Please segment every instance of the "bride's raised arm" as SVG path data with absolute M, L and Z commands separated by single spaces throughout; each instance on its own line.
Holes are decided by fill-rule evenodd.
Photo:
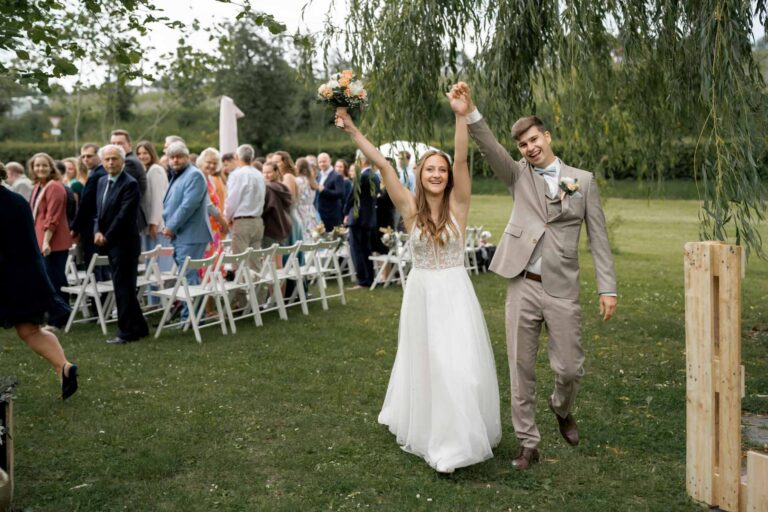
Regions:
M 376 167 L 380 170 L 385 186 L 392 201 L 401 214 L 404 219 L 411 218 L 415 210 L 415 200 L 409 190 L 403 186 L 399 180 L 397 173 L 390 163 L 378 150 L 360 131 L 356 126 L 347 112 L 341 112 L 336 115 L 339 128 L 349 134 L 357 146 Z
M 465 227 L 467 223 L 471 197 L 471 181 L 468 164 L 468 132 L 466 116 L 462 115 L 456 114 L 455 121 L 455 130 L 453 172 L 454 185 L 451 200 L 454 212 L 461 226 Z M 447 94 L 450 101 L 459 100 L 467 101 L 465 92 L 454 90 Z

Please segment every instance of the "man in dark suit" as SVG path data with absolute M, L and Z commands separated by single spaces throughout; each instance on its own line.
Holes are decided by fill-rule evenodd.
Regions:
M 139 186 L 136 180 L 125 171 L 125 154 L 122 147 L 110 144 L 100 149 L 101 162 L 108 174 L 99 180 L 97 190 L 97 221 L 94 242 L 98 247 L 105 249 L 108 256 L 112 273 L 118 314 L 118 332 L 116 337 L 106 342 L 112 344 L 121 344 L 139 339 L 148 335 L 148 327 L 137 299 L 136 290 L 138 259 L 140 252 L 140 239 L 137 218 L 140 202 Z
M 75 219 L 72 224 L 71 233 L 72 237 L 79 237 L 79 242 L 83 250 L 86 265 L 88 265 L 97 249 L 94 243 L 94 231 L 96 219 L 96 198 L 97 186 L 99 179 L 107 174 L 103 166 L 99 163 L 98 154 L 98 145 L 89 142 L 81 147 L 81 159 L 88 168 L 89 175 L 81 195 L 80 201 Z M 109 279 L 108 273 L 100 272 L 96 279 L 103 280 Z M 98 267 L 98 271 L 106 267 Z
M 122 147 L 126 155 L 124 165 L 124 170 L 138 182 L 140 198 L 145 195 L 147 188 L 147 184 L 146 171 L 143 165 L 132 152 L 132 144 L 130 136 L 127 131 L 120 129 L 116 129 L 111 132 L 110 143 Z M 143 211 L 143 206 L 140 206 L 137 215 L 139 229 L 142 230 L 147 227 L 147 212 Z
M 351 194 L 345 207 L 345 222 L 349 227 L 349 238 L 351 253 L 357 277 L 357 284 L 355 288 L 370 287 L 374 279 L 373 264 L 369 258 L 372 254 L 371 241 L 376 225 L 376 199 L 380 190 L 380 179 L 370 167 L 370 164 L 362 152 L 358 152 L 358 161 L 362 170 L 360 174 L 360 185 L 357 211 L 355 211 L 355 193 Z
M 344 195 L 344 180 L 342 176 L 334 170 L 331 164 L 331 157 L 326 153 L 320 153 L 317 158 L 318 167 L 320 172 L 317 177 L 318 187 L 318 192 L 315 197 L 315 207 L 318 212 L 325 227 L 326 231 L 330 231 L 335 227 L 342 223 L 342 211 Z

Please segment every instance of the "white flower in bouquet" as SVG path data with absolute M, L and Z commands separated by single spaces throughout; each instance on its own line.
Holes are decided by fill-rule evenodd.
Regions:
M 358 96 L 363 92 L 365 91 L 363 84 L 360 80 L 357 80 L 349 84 L 349 89 L 352 96 Z

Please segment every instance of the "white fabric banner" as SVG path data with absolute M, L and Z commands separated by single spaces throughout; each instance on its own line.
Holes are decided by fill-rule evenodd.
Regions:
M 244 117 L 243 112 L 236 106 L 231 98 L 223 95 L 220 102 L 220 114 L 219 131 L 220 137 L 219 148 L 220 154 L 235 152 L 238 145 L 237 120 Z

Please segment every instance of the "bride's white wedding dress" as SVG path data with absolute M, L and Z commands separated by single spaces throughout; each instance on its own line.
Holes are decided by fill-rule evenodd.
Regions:
M 494 358 L 483 314 L 464 265 L 464 238 L 447 230 L 446 242 L 442 247 L 427 237 L 421 239 L 421 230 L 416 226 L 410 236 L 413 267 L 406 283 L 400 317 L 398 348 L 383 407 L 378 418 L 379 423 L 387 425 L 403 450 L 423 457 L 429 465 L 440 472 L 448 472 L 489 459 L 493 456 L 492 450 L 501 440 L 499 393 Z M 452 217 L 451 221 L 458 232 L 456 220 Z

